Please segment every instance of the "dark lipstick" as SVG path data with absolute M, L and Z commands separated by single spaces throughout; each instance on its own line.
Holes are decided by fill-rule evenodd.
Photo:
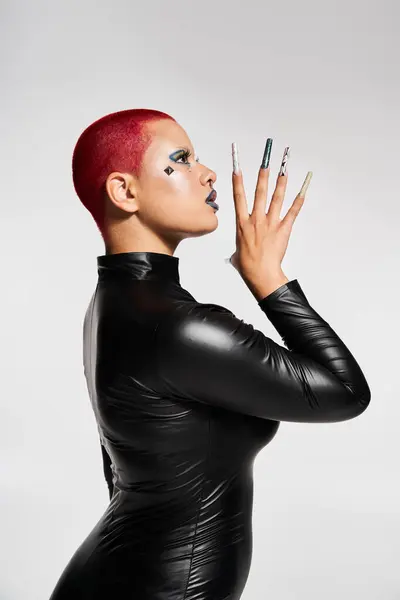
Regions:
M 205 200 L 205 202 L 214 208 L 214 209 L 219 210 L 219 206 L 215 201 L 217 194 L 216 190 L 212 190 Z

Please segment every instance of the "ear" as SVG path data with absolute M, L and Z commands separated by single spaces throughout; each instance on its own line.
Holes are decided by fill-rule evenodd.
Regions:
M 135 178 L 129 173 L 114 172 L 109 174 L 105 183 L 105 187 L 108 198 L 114 206 L 127 212 L 134 212 L 137 210 L 136 187 Z

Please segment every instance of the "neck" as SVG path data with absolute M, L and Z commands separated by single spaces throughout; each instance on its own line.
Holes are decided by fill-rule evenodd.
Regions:
M 123 223 L 108 225 L 104 238 L 105 244 L 105 254 L 114 254 L 126 252 L 154 252 L 173 256 L 176 249 L 181 240 L 162 238 L 148 228 L 138 228 L 134 231 L 127 227 L 127 222 Z

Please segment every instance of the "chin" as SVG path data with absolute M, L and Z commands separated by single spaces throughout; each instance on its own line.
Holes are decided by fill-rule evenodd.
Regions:
M 208 234 L 211 233 L 217 229 L 218 225 L 218 220 L 216 216 L 214 214 L 214 219 L 208 219 L 208 222 L 204 222 L 202 223 L 203 227 L 201 229 L 198 227 L 194 230 L 187 232 L 186 237 L 200 237 Z
M 217 229 L 219 223 L 218 218 L 216 213 L 215 211 L 213 215 L 212 213 L 208 219 L 204 221 L 204 234 L 213 232 L 213 231 Z
M 218 219 L 215 213 L 214 218 L 213 228 L 212 226 L 209 230 L 211 232 L 218 228 L 219 223 Z

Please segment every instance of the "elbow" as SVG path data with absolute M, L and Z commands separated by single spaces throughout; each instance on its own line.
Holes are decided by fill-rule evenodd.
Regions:
M 351 395 L 351 401 L 347 402 L 344 408 L 344 413 L 340 420 L 349 420 L 357 417 L 364 413 L 368 407 L 370 403 L 371 399 L 371 393 L 367 384 L 361 391 L 357 392 L 352 391 L 350 395 Z
M 366 410 L 370 403 L 371 399 L 371 393 L 370 389 L 367 384 L 365 389 L 357 396 L 357 414 L 354 416 L 357 416 L 361 414 Z
M 321 411 L 317 417 L 313 420 L 320 422 L 330 422 L 330 423 L 346 421 L 357 417 L 364 413 L 370 403 L 371 395 L 369 388 L 367 386 L 358 391 L 351 390 L 347 388 L 346 394 L 342 394 L 330 403 L 329 408 L 327 406 L 326 411 Z

